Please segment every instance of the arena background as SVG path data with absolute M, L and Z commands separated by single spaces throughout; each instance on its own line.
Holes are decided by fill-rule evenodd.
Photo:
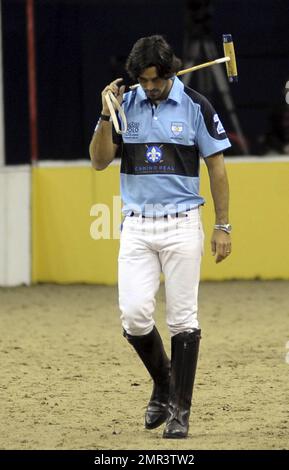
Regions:
M 288 2 L 279 0 L 253 1 L 246 0 L 184 1 L 177 2 L 141 0 L 96 1 L 88 0 L 1 0 L 1 22 L 0 183 L 0 370 L 2 379 L 0 387 L 0 449 L 288 449 L 288 409 L 285 398 L 288 392 L 289 336 L 288 327 L 289 297 L 289 157 L 275 153 L 265 154 L 264 140 L 273 109 L 285 103 L 284 87 L 289 77 Z M 94 240 L 92 228 L 97 216 L 94 204 L 107 204 L 112 215 L 119 191 L 119 162 L 115 162 L 104 172 L 96 172 L 90 168 L 88 145 L 100 111 L 100 92 L 107 82 L 121 75 L 130 83 L 123 69 L 125 58 L 136 38 L 155 33 L 164 34 L 185 63 L 189 43 L 211 41 L 222 55 L 221 33 L 233 33 L 239 72 L 239 83 L 229 88 L 250 151 L 244 155 L 221 93 L 214 85 L 210 71 L 193 75 L 190 83 L 209 97 L 218 110 L 233 143 L 232 151 L 225 153 L 231 191 L 230 219 L 233 225 L 233 255 L 217 267 L 210 253 L 209 239 L 214 217 L 206 169 L 201 166 L 202 190 L 207 202 L 202 212 L 206 238 L 200 290 L 200 312 L 203 335 L 189 438 L 182 442 L 163 442 L 161 430 L 146 432 L 142 424 L 144 408 L 150 393 L 150 380 L 122 336 L 118 317 L 117 286 L 118 220 L 111 219 L 110 239 Z M 31 66 L 27 35 L 27 7 L 34 5 L 34 20 L 37 147 L 36 160 L 31 143 L 31 86 Z M 165 324 L 165 293 L 161 287 L 158 297 L 156 319 L 169 349 L 169 339 Z M 211 60 L 200 53 L 200 61 Z

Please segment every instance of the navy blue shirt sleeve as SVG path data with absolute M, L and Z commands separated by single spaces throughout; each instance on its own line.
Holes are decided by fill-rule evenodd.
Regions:
M 189 87 L 185 87 L 184 91 L 189 96 L 193 103 L 195 109 L 197 109 L 195 120 L 193 124 L 196 133 L 195 138 L 195 142 L 198 147 L 200 155 L 204 158 L 211 155 L 222 151 L 231 146 L 228 138 L 221 122 L 215 110 L 207 98 Z
M 205 97 L 202 97 L 196 125 L 196 142 L 200 151 L 200 155 L 204 158 L 213 154 L 221 152 L 231 146 L 230 142 L 226 134 L 225 130 L 219 117 L 212 105 Z

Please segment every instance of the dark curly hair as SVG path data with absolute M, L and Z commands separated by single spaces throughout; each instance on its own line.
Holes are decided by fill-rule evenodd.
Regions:
M 155 66 L 157 69 L 159 77 L 167 79 L 174 75 L 181 67 L 181 60 L 176 57 L 171 47 L 161 35 L 154 35 L 152 36 L 140 38 L 134 45 L 130 53 L 126 62 L 126 69 L 132 80 L 136 81 L 140 75 L 142 71 L 149 67 Z

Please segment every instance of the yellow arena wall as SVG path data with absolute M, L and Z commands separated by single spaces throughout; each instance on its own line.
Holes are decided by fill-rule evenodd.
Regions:
M 110 235 L 118 237 L 120 220 L 113 221 L 113 204 L 118 205 L 119 199 L 119 164 L 110 165 L 104 172 L 98 172 L 85 165 L 81 166 L 49 167 L 34 167 L 32 177 L 32 282 L 81 283 L 112 284 L 117 283 L 117 259 L 119 239 L 92 239 L 94 225 L 102 213 L 95 213 L 92 209 L 95 204 L 103 204 L 109 207 L 111 216 Z M 202 280 L 247 279 L 289 279 L 289 161 L 264 158 L 264 160 L 248 159 L 227 159 L 226 164 L 230 185 L 230 220 L 233 226 L 233 254 L 226 260 L 216 265 L 210 249 L 210 238 L 214 221 L 213 203 L 210 194 L 209 181 L 205 165 L 201 164 L 201 194 L 205 196 L 206 204 L 202 210 L 202 216 L 206 238 L 201 276 Z

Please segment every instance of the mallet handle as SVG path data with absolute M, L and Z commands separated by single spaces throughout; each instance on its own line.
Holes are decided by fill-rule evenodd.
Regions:
M 224 56 L 226 57 L 224 57 L 211 61 L 201 64 L 191 67 L 187 69 L 181 70 L 175 74 L 178 76 L 191 72 L 207 67 L 212 66 L 212 65 L 226 62 L 230 61 L 230 57 Z

